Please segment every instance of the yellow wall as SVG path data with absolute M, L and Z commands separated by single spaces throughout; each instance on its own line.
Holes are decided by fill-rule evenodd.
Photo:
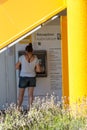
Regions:
M 74 102 L 75 101 L 84 96 L 87 96 L 87 0 L 67 0 L 67 8 L 68 26 L 68 54 L 69 72 L 69 89 L 70 103 Z

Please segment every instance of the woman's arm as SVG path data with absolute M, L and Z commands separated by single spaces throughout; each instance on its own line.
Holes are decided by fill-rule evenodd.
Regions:
M 44 71 L 44 68 L 39 64 L 37 64 L 35 69 L 37 73 L 38 72 L 39 73 Z
M 21 62 L 18 61 L 16 64 L 16 69 L 20 69 Z
M 37 64 L 35 68 L 36 73 L 37 72 L 41 72 L 41 68 L 40 64 Z

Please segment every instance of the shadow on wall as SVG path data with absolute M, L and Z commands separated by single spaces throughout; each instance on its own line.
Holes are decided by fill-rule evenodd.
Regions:
M 7 1 L 9 0 L 0 0 L 0 4 L 2 4 L 6 2 Z

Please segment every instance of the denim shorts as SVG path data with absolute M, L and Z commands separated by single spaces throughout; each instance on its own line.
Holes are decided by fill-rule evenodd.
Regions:
M 36 77 L 20 77 L 19 82 L 19 88 L 34 87 L 36 86 Z

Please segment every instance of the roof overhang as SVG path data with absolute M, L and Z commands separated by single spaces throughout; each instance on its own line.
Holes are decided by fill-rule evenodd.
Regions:
M 36 28 L 37 26 L 37 29 L 41 27 L 38 25 L 41 25 L 48 20 L 66 8 L 66 0 L 33 0 L 0 0 L 0 49 L 2 49 L 7 46 L 16 41 L 17 42 L 19 38 L 20 41 L 22 36 L 26 36 L 33 32 L 32 30 Z

